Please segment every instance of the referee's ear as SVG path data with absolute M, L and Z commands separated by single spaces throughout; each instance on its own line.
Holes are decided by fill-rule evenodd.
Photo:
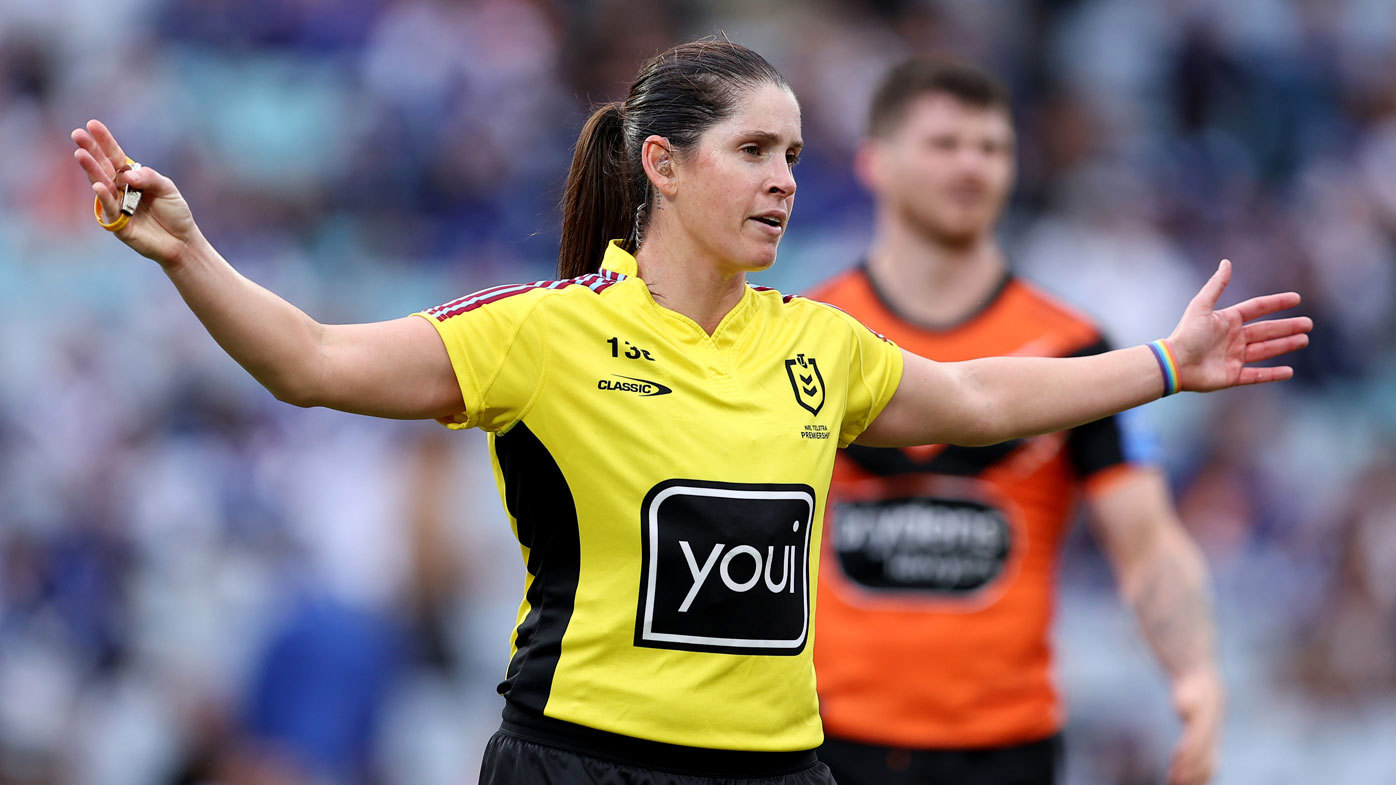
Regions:
M 677 190 L 677 182 L 673 149 L 668 139 L 658 135 L 651 135 L 644 140 L 642 147 L 641 160 L 646 176 L 654 188 L 663 196 L 672 198 Z

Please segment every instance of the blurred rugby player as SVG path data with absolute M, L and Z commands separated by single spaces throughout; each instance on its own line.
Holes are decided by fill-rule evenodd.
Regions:
M 1095 534 L 1114 569 L 1118 585 L 1169 680 L 1182 729 L 1168 772 L 1171 785 L 1201 785 L 1215 769 L 1224 693 L 1216 658 L 1206 567 L 1198 549 L 1181 526 L 1161 472 L 1151 464 L 1125 413 L 1069 430 L 988 447 L 847 448 L 836 463 L 819 591 L 815 655 L 826 740 L 820 754 L 841 784 L 1044 785 L 1060 781 L 1064 711 L 1054 686 L 1050 627 L 1059 554 L 1079 496 L 1085 500 Z M 943 362 L 999 355 L 1081 356 L 1110 348 L 1093 321 L 1012 274 L 993 232 L 1015 180 L 1015 140 L 1007 91 L 994 77 L 970 65 L 918 58 L 889 71 L 872 100 L 868 136 L 857 155 L 857 172 L 876 200 L 876 232 L 865 260 L 809 294 L 837 306 L 912 352 Z

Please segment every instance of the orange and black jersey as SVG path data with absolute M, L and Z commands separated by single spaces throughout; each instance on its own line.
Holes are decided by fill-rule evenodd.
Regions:
M 939 445 L 901 449 L 850 447 L 839 456 L 832 483 L 820 585 L 815 653 L 823 718 L 828 734 L 881 745 L 932 748 L 996 746 L 1044 738 L 1059 730 L 1063 717 L 1052 683 L 1049 632 L 1058 555 L 1079 490 L 1092 494 L 1130 470 L 1143 445 L 1125 437 L 1120 417 L 1110 417 L 1069 431 L 978 448 Z M 958 325 L 919 325 L 893 311 L 862 266 L 842 274 L 810 293 L 810 297 L 835 305 L 912 352 L 943 362 L 990 356 L 1080 356 L 1109 349 L 1093 322 L 1017 277 L 1007 275 L 983 307 Z

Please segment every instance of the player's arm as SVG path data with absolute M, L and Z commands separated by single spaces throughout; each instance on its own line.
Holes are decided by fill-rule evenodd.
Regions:
M 1021 437 L 1065 430 L 1159 398 L 1165 391 L 1164 377 L 1151 349 L 1144 345 L 1086 357 L 1060 358 L 993 357 L 954 363 L 939 363 L 905 352 L 902 378 L 890 401 L 856 442 L 872 446 L 904 446 L 938 443 L 984 445 Z M 1252 321 L 1299 304 L 1300 296 L 1294 292 L 1257 297 L 1222 310 L 1214 310 L 1232 272 L 1226 260 L 1190 304 L 1167 342 L 1177 362 L 1180 389 L 1203 392 L 1291 378 L 1291 367 L 1253 367 L 1249 365 L 1304 347 L 1313 322 L 1305 316 L 1256 322 Z
M 183 298 L 220 346 L 279 399 L 301 406 L 325 406 L 358 413 L 397 418 L 425 418 L 451 415 L 463 410 L 462 396 L 443 342 L 431 325 L 417 316 L 373 324 L 322 325 L 280 297 L 239 274 L 202 236 L 186 203 L 170 179 L 149 168 L 120 171 L 127 157 L 105 126 L 95 120 L 73 132 L 76 159 L 87 174 L 108 222 L 119 214 L 118 193 L 128 185 L 143 192 L 140 208 L 116 234 L 124 243 L 160 264 Z
M 1224 700 L 1224 690 L 1215 651 L 1215 630 L 1208 588 L 1208 572 L 1201 553 L 1180 523 L 1162 475 L 1155 470 L 1133 469 L 1088 500 L 1093 532 L 1111 563 L 1122 595 L 1133 611 L 1146 640 L 1171 681 L 1173 701 L 1183 725 L 1182 736 L 1175 749 L 1170 766 L 1169 785 L 1200 785 L 1211 778 L 1217 759 Z

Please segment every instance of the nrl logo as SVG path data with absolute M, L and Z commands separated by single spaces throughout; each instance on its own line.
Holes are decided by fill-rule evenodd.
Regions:
M 785 368 L 798 404 L 814 415 L 818 415 L 825 401 L 825 389 L 823 380 L 815 359 L 800 353 L 793 359 L 785 360 Z

